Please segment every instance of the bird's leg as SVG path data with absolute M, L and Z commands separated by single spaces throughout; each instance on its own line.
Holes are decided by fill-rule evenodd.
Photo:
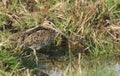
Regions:
M 35 48 L 31 48 L 33 49 L 33 53 L 35 57 L 35 61 L 38 66 L 38 59 L 37 54 Z

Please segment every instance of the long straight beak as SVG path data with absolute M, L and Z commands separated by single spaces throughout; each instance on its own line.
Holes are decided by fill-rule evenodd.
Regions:
M 70 37 L 57 28 L 53 28 L 53 30 L 54 30 L 58 33 L 59 33 L 65 37 L 65 38 L 70 39 Z
M 69 40 L 71 41 L 69 36 L 64 33 L 55 26 L 54 23 L 52 23 L 50 24 L 54 27 L 52 29 L 56 31 L 58 33 L 59 33 Z

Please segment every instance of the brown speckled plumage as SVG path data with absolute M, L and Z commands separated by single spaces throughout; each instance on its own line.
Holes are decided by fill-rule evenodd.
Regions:
M 54 28 L 53 23 L 49 22 L 51 21 L 46 21 L 42 24 L 37 26 L 23 31 L 16 33 L 11 36 L 10 37 L 9 39 L 11 43 L 20 43 L 26 47 L 31 48 L 40 49 L 44 47 L 45 46 L 46 46 L 50 45 L 54 38 L 56 32 L 55 32 Z
M 50 43 L 53 41 L 55 34 L 54 32 L 56 31 L 50 30 L 38 30 L 40 31 L 35 31 L 37 32 L 33 33 L 26 38 L 25 39 L 23 43 L 25 46 L 33 48 L 39 49 L 45 46 L 50 45 Z

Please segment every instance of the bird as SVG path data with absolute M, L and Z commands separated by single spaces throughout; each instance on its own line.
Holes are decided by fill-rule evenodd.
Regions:
M 24 47 L 31 48 L 36 48 L 34 49 L 38 50 L 42 48 L 51 44 L 54 39 L 56 33 L 54 27 L 53 28 L 54 24 L 52 22 L 48 21 L 44 21 L 43 24 L 35 26 L 35 27 L 25 30 L 15 33 L 9 37 L 10 43 L 19 43 L 23 45 Z
M 38 50 L 46 46 L 49 46 L 53 41 L 57 32 L 59 32 L 63 34 L 65 33 L 62 33 L 58 28 L 57 30 L 53 22 L 49 21 L 50 20 L 45 20 L 43 23 L 43 24 L 35 26 L 35 27 L 21 31 L 16 33 L 12 34 L 9 38 L 10 43 L 17 44 L 19 43 L 20 44 L 25 48 L 31 48 L 32 49 L 35 56 L 36 62 L 37 65 L 38 63 L 38 58 L 36 52 L 36 50 Z

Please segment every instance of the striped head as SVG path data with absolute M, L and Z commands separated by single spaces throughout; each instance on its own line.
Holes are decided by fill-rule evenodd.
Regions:
M 52 21 L 45 20 L 41 26 L 47 29 L 55 30 L 56 28 L 54 24 L 55 23 L 50 22 Z

